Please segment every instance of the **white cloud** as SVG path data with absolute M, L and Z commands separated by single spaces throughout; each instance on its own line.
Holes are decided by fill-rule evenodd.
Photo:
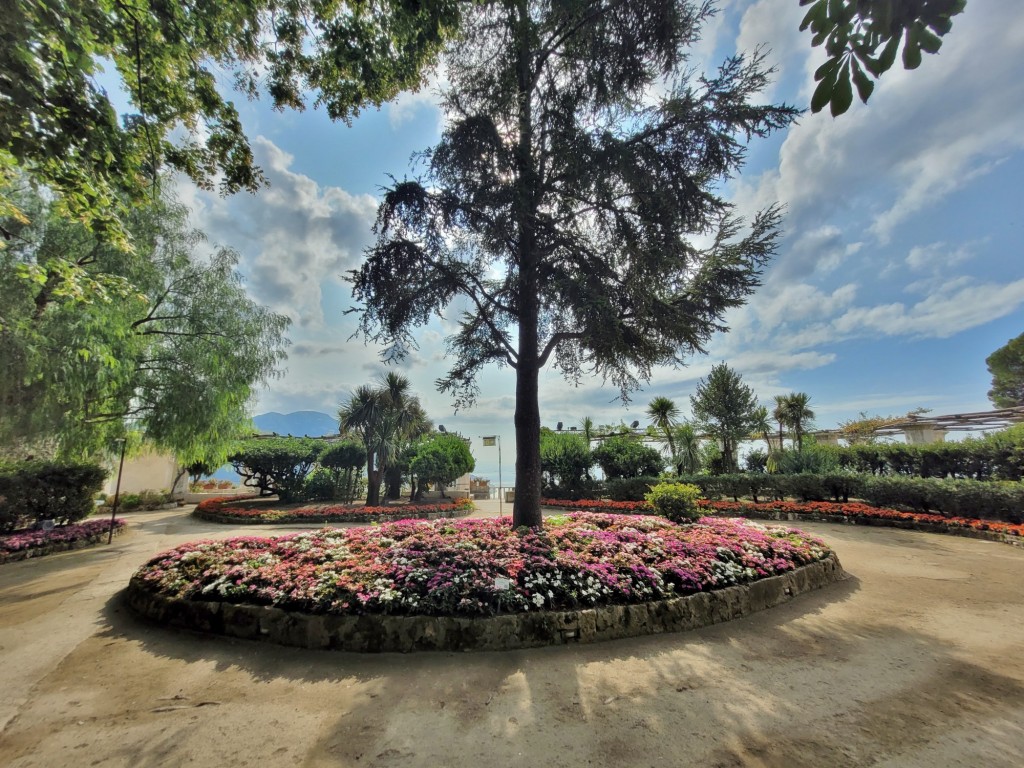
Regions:
M 742 16 L 736 41 L 736 51 L 751 54 L 760 47 L 766 51 L 768 64 L 777 70 L 772 82 L 758 98 L 761 103 L 772 102 L 782 80 L 790 69 L 800 66 L 808 40 L 806 34 L 799 31 L 799 25 L 806 11 L 795 2 L 780 5 L 779 0 L 758 0 L 747 7 Z
M 807 283 L 783 284 L 773 282 L 764 287 L 751 304 L 752 311 L 759 321 L 762 330 L 768 332 L 786 323 L 795 323 L 799 321 L 829 318 L 850 305 L 856 296 L 857 284 L 849 283 L 841 286 L 829 293 Z
M 425 112 L 433 114 L 437 132 L 440 133 L 444 125 L 444 115 L 439 106 L 439 91 L 448 85 L 447 75 L 443 64 L 439 64 L 434 70 L 428 74 L 422 86 L 417 91 L 405 91 L 386 106 L 388 118 L 391 128 L 399 128 L 417 119 Z
M 338 187 L 322 186 L 309 177 L 289 170 L 295 158 L 261 135 L 252 142 L 256 163 L 262 167 L 269 181 L 269 187 L 254 195 L 241 194 L 226 198 L 203 192 L 186 192 L 193 211 L 193 222 L 206 232 L 212 242 L 233 247 L 242 254 L 241 268 L 247 277 L 248 289 L 256 299 L 291 317 L 301 326 L 318 327 L 324 323 L 322 288 L 327 284 L 340 284 L 342 273 L 360 263 L 364 248 L 370 243 L 372 226 L 378 203 L 371 195 L 353 195 Z
M 890 336 L 899 335 L 928 338 L 945 338 L 1010 314 L 1024 305 L 1024 279 L 1005 284 L 982 284 L 964 285 L 959 281 L 952 284 L 955 288 L 932 294 L 909 308 L 901 302 L 871 307 L 853 307 L 834 321 L 833 326 L 838 336 L 864 335 L 868 333 L 879 333 Z

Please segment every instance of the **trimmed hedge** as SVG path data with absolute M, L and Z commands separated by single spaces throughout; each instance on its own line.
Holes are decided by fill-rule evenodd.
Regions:
M 922 512 L 937 512 L 947 516 L 960 516 L 1007 521 L 1018 524 L 1024 522 L 1024 482 L 1001 482 L 928 478 L 873 477 L 866 479 L 860 495 L 863 500 L 876 506 L 888 506 L 903 507 Z
M 262 495 L 276 493 L 283 502 L 288 503 L 301 499 L 307 476 L 328 446 L 324 442 L 308 438 L 284 437 L 254 438 L 242 442 L 228 458 L 236 472 L 245 478 L 245 485 L 259 489 Z
M 93 499 L 98 494 L 107 475 L 107 471 L 97 464 L 34 461 L 0 466 L 0 531 L 7 532 L 44 520 L 54 520 L 57 525 L 64 525 L 81 520 L 93 512 L 95 505 Z
M 878 475 L 897 475 L 926 478 L 959 478 L 981 480 L 1000 480 L 1019 481 L 1024 479 L 1024 423 L 977 439 L 969 438 L 961 441 L 913 445 L 898 443 L 865 444 L 834 448 L 840 467 L 856 472 Z

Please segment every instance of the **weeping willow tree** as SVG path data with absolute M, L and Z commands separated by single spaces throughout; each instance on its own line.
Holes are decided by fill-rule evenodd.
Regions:
M 593 375 L 615 384 L 624 396 L 648 379 L 654 365 L 678 364 L 687 356 L 702 351 L 727 310 L 745 302 L 775 249 L 780 213 L 772 206 L 743 223 L 718 192 L 722 181 L 740 172 L 745 142 L 790 124 L 796 109 L 756 102 L 770 75 L 759 55 L 731 57 L 709 76 L 692 77 L 686 55 L 711 11 L 710 5 L 681 0 L 531 2 L 527 0 L 493 0 L 464 9 L 461 37 L 443 55 L 450 83 L 441 96 L 447 124 L 439 144 L 424 153 L 425 175 L 396 182 L 387 190 L 376 221 L 377 240 L 362 267 L 350 274 L 365 336 L 384 345 L 386 355 L 400 359 L 415 343 L 414 330 L 461 296 L 467 308 L 447 346 L 455 363 L 439 384 L 461 407 L 474 402 L 480 370 L 491 363 L 514 370 L 516 379 L 516 496 L 513 525 L 539 525 L 541 483 L 538 378 L 542 367 L 553 364 L 572 382 Z
M 230 250 L 207 248 L 203 234 L 188 226 L 186 209 L 167 197 L 132 209 L 126 223 L 136 247 L 131 251 L 120 249 L 79 222 L 67 219 L 53 200 L 26 187 L 6 191 L 31 215 L 31 223 L 0 217 L 0 223 L 13 235 L 6 249 L 0 251 L 0 288 L 5 298 L 0 317 L 0 446 L 8 455 L 51 453 L 78 459 L 101 450 L 130 427 L 149 442 L 176 454 L 183 466 L 200 461 L 219 465 L 234 438 L 251 429 L 249 408 L 256 390 L 275 375 L 284 357 L 286 319 L 251 301 L 236 270 L 237 255 Z

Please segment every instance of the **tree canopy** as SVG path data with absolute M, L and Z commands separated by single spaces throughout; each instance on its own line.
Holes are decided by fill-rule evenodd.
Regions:
M 5 369 L 0 379 L 0 444 L 37 453 L 42 443 L 64 456 L 86 456 L 124 434 L 126 420 L 152 443 L 176 454 L 182 463 L 221 463 L 232 440 L 250 428 L 248 409 L 255 389 L 273 377 L 284 356 L 286 320 L 250 300 L 235 269 L 238 256 L 230 250 L 205 248 L 204 236 L 187 225 L 187 210 L 166 197 L 132 209 L 126 222 L 137 247 L 130 252 L 115 247 L 78 222 L 68 220 L 50 199 L 24 186 L 7 193 L 33 214 L 29 223 L 0 218 L 0 224 L 13 235 L 8 247 L 0 252 L 0 287 L 5 299 L 0 312 L 0 355 Z
M 183 172 L 205 189 L 217 184 L 222 191 L 254 190 L 263 182 L 233 103 L 223 95 L 233 87 L 250 100 L 265 90 L 276 108 L 304 108 L 310 90 L 332 119 L 348 120 L 368 105 L 379 105 L 404 89 L 418 86 L 444 39 L 457 30 L 462 4 L 457 0 L 353 2 L 349 0 L 248 0 L 244 2 L 208 2 L 204 0 L 135 0 L 131 3 L 49 0 L 45 2 L 5 2 L 0 17 L 0 177 L 19 169 L 56 192 L 60 208 L 122 245 L 129 239 L 124 219 L 132 202 L 147 196 L 163 166 Z M 107 83 L 123 89 L 133 111 L 119 120 Z M 0 215 L 11 215 L 14 201 L 0 194 Z
M 721 442 L 724 470 L 736 471 L 736 449 L 739 442 L 747 438 L 756 427 L 760 419 L 758 404 L 753 390 L 742 382 L 741 376 L 723 362 L 714 366 L 708 376 L 700 380 L 695 393 L 691 398 L 691 408 L 699 429 L 716 437 Z
M 475 467 L 475 461 L 465 440 L 458 435 L 437 433 L 424 440 L 416 447 L 415 454 L 410 463 L 410 470 L 420 481 L 436 484 L 440 487 L 442 498 L 444 486 L 452 484 L 460 477 L 472 471 Z
M 630 478 L 659 475 L 663 468 L 663 459 L 660 451 L 644 444 L 637 436 L 629 434 L 618 434 L 605 438 L 592 452 L 593 459 L 601 468 L 607 479 Z
M 760 273 L 777 246 L 779 212 L 774 206 L 762 211 L 745 227 L 719 193 L 719 182 L 739 172 L 744 156 L 743 141 L 788 125 L 797 114 L 795 108 L 754 103 L 769 76 L 760 55 L 731 57 L 711 76 L 690 78 L 686 56 L 710 10 L 687 0 L 547 4 L 522 0 L 477 3 L 464 13 L 461 36 L 447 48 L 444 60 L 450 83 L 441 96 L 447 122 L 440 143 L 424 153 L 425 176 L 395 182 L 385 193 L 376 224 L 377 241 L 363 266 L 351 275 L 365 337 L 385 345 L 387 355 L 400 358 L 415 344 L 413 331 L 462 295 L 468 307 L 448 347 L 456 362 L 439 384 L 461 407 L 475 400 L 479 371 L 490 363 L 515 369 L 517 384 L 516 426 L 517 444 L 515 526 L 540 524 L 538 372 L 550 361 L 571 381 L 598 375 L 618 386 L 624 397 L 648 377 L 654 365 L 675 364 L 704 348 L 728 309 L 741 305 L 758 284 Z M 694 235 L 705 236 L 705 248 L 690 242 Z
M 1024 405 L 1024 333 L 1006 343 L 986 358 L 986 365 L 992 377 L 992 387 L 987 394 L 990 400 L 998 409 Z

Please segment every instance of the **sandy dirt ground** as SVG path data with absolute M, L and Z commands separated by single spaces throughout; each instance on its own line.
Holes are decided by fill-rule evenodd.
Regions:
M 0 567 L 0 766 L 263 766 L 472 766 L 700 766 L 704 768 L 889 766 L 903 768 L 1024 767 L 1024 550 L 1003 544 L 891 529 L 806 524 L 837 550 L 850 579 L 766 612 L 705 630 L 599 644 L 501 653 L 373 655 L 305 651 L 170 630 L 138 621 L 121 608 L 118 597 L 136 566 L 175 542 L 302 527 L 231 529 L 190 519 L 186 509 L 130 515 L 131 531 L 107 545 Z

